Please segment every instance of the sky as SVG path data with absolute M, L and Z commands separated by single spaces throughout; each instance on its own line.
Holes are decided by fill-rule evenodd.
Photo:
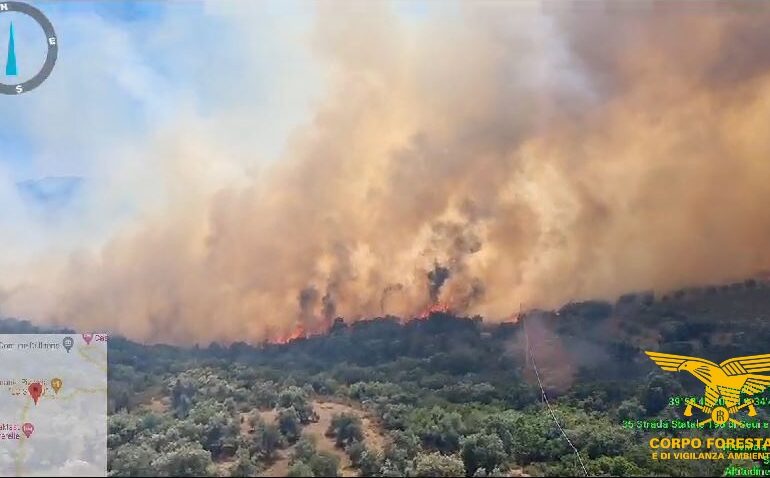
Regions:
M 205 196 L 223 185 L 236 183 L 282 157 L 292 131 L 307 122 L 325 90 L 327 70 L 313 50 L 312 38 L 316 8 L 311 2 L 287 1 L 101 1 L 80 0 L 68 2 L 32 1 L 53 23 L 59 42 L 59 58 L 52 74 L 41 87 L 25 95 L 0 98 L 0 114 L 5 119 L 0 135 L 0 228 L 7 231 L 7 253 L 0 256 L 0 267 L 16 270 L 28 268 L 30 263 L 59 264 L 76 251 L 96 251 L 126 226 L 175 202 L 175 188 L 192 186 L 207 189 L 199 194 Z M 14 22 L 20 77 L 1 79 L 11 84 L 26 80 L 43 63 L 44 41 L 36 24 L 22 14 L 0 16 L 0 50 L 4 61 L 10 24 Z M 206 151 L 195 151 L 203 157 L 184 165 L 161 155 L 180 149 L 196 147 L 177 143 L 206 137 Z M 428 2 L 394 2 L 393 6 L 406 21 L 418 21 L 428 10 Z M 205 181 L 190 181 L 174 178 L 186 175 L 205 177 Z
M 167 122 L 181 103 L 205 115 L 213 109 L 224 109 L 246 99 L 245 107 L 274 108 L 266 127 L 276 129 L 264 133 L 265 154 L 274 157 L 280 151 L 281 139 L 302 114 L 321 78 L 299 45 L 309 26 L 309 13 L 290 2 L 267 2 L 247 8 L 252 18 L 237 18 L 232 9 L 242 9 L 247 2 L 75 2 L 43 2 L 39 4 L 55 25 L 62 46 L 56 73 L 34 97 L 20 97 L 18 101 L 6 102 L 3 109 L 18 120 L 2 132 L 12 145 L 32 154 L 18 169 L 26 168 L 30 174 L 58 174 L 57 167 L 79 175 L 78 163 L 95 154 L 97 144 L 143 135 Z M 67 135 L 61 123 L 72 123 L 74 110 L 79 110 L 80 135 Z M 52 147 L 70 158 L 46 160 L 46 147 Z M 31 34 L 17 40 L 17 50 L 26 49 L 31 42 Z M 292 94 L 283 97 L 292 101 L 277 105 L 279 91 L 291 89 Z M 41 116 L 48 116 L 51 123 L 40 125 Z M 294 78 L 301 73 L 306 81 L 299 84 Z M 274 68 L 283 64 L 285 69 L 275 72 Z
M 770 144 L 765 131 L 770 112 L 770 6 L 764 2 L 434 1 L 188 1 L 94 2 L 36 2 L 54 24 L 59 41 L 59 60 L 48 81 L 25 95 L 0 97 L 0 315 L 153 341 L 275 340 L 323 329 L 338 315 L 350 320 L 389 314 L 414 318 L 430 307 L 506 321 L 522 307 L 551 307 L 586 298 L 611 299 L 631 290 L 656 290 L 743 279 L 770 270 L 769 162 Z M 13 19 L 21 74 L 34 63 L 36 30 L 22 19 L 0 15 L 0 61 Z
M 323 73 L 305 50 L 303 37 L 309 34 L 311 11 L 291 2 L 184 2 L 124 1 L 98 2 L 37 2 L 55 26 L 61 48 L 56 68 L 44 85 L 28 95 L 1 98 L 0 111 L 7 122 L 0 132 L 0 192 L 13 205 L 0 211 L 0 223 L 7 227 L 23 220 L 24 228 L 14 227 L 21 242 L 47 250 L 52 234 L 75 243 L 97 243 L 117 222 L 141 211 L 143 201 L 154 202 L 158 197 L 144 198 L 139 191 L 158 178 L 160 164 L 136 151 L 166 128 L 176 128 L 181 109 L 190 121 L 190 129 L 217 129 L 216 134 L 224 146 L 233 138 L 248 136 L 252 162 L 276 161 L 292 128 L 306 118 L 308 109 L 323 87 Z M 19 62 L 22 70 L 34 70 L 42 58 L 40 31 L 32 21 L 14 14 Z M 212 119 L 226 111 L 232 125 L 211 125 Z M 0 35 L 0 51 L 7 52 L 7 33 Z M 10 19 L 2 19 L 0 26 L 6 33 Z M 117 190 L 123 194 L 103 194 L 105 189 Z M 239 122 L 248 117 L 248 132 Z M 250 167 L 240 162 L 234 169 Z M 232 170 L 224 174 L 241 174 Z
M 32 182 L 41 181 L 39 189 L 61 191 L 61 195 L 42 194 L 44 205 L 56 211 L 55 222 L 78 222 L 90 214 L 100 215 L 77 241 L 99 239 L 99 223 L 124 216 L 141 207 L 135 185 L 144 184 L 156 166 L 137 156 L 116 168 L 115 155 L 131 155 L 137 144 L 152 138 L 155 132 L 174 126 L 183 109 L 193 128 L 214 129 L 222 144 L 239 143 L 248 135 L 249 162 L 262 163 L 278 160 L 292 130 L 306 121 L 324 89 L 325 70 L 310 50 L 314 4 L 295 1 L 250 2 L 245 0 L 205 1 L 97 1 L 79 0 L 70 2 L 41 1 L 36 3 L 54 24 L 61 46 L 55 73 L 33 94 L 3 99 L 1 114 L 9 121 L 0 132 L 3 191 L 40 213 L 39 194 L 29 194 Z M 15 13 L 0 23 L 4 33 L 10 21 L 16 20 L 17 49 L 23 69 L 36 71 L 44 53 L 36 24 Z M 392 4 L 405 20 L 419 21 L 429 10 L 429 2 L 405 1 Z M 87 210 L 101 188 L 113 188 L 113 180 L 121 190 L 128 189 L 127 197 L 114 197 L 97 212 Z M 231 174 L 238 175 L 253 165 L 240 160 Z M 7 51 L 7 34 L 0 34 L 0 51 Z M 51 216 L 44 216 L 39 227 L 49 228 Z M 227 124 L 217 123 L 221 115 L 228 116 Z M 38 229 L 31 223 L 27 232 Z

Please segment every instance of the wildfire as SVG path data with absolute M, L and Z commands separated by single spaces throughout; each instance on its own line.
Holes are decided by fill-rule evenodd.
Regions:
M 439 301 L 429 306 L 418 315 L 417 318 L 424 319 L 428 318 L 431 314 L 436 313 L 448 313 L 452 310 L 448 303 L 443 302 Z
M 269 343 L 281 345 L 290 343 L 296 340 L 309 338 L 311 335 L 327 333 L 332 327 L 331 323 L 327 323 L 316 327 L 307 328 L 307 324 L 303 325 L 296 325 L 290 333 L 276 336 L 277 337 L 269 341 Z M 438 301 L 428 306 L 413 318 L 420 320 L 428 319 L 433 313 L 449 313 L 453 310 L 450 304 L 451 301 Z
M 278 344 L 286 344 L 292 341 L 302 338 L 307 338 L 308 334 L 304 327 L 298 324 L 291 333 L 282 337 L 280 337 L 272 341 L 273 343 Z

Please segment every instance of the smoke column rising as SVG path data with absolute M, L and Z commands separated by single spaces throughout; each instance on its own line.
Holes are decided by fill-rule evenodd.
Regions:
M 758 4 L 694 3 L 616 4 L 592 2 L 531 4 L 515 2 L 437 6 L 416 21 L 395 13 L 387 3 L 321 3 L 307 47 L 328 73 L 328 88 L 305 124 L 293 132 L 282 159 L 213 188 L 206 172 L 218 162 L 216 139 L 184 129 L 164 131 L 149 154 L 163 159 L 167 201 L 130 224 L 116 227 L 103 247 L 56 252 L 58 260 L 32 262 L 22 278 L 3 278 L 2 312 L 87 329 L 106 329 L 138 339 L 182 342 L 276 338 L 301 328 L 320 329 L 337 314 L 351 320 L 385 313 L 412 317 L 436 299 L 462 312 L 497 320 L 509 317 L 521 304 L 546 308 L 580 297 L 612 297 L 630 290 L 667 288 L 746 277 L 770 267 L 770 134 L 770 9 Z

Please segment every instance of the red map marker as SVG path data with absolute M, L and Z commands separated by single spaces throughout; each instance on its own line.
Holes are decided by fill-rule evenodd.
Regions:
M 93 336 L 93 334 L 89 333 L 83 333 L 82 336 L 85 342 L 86 342 L 88 346 L 92 340 Z
M 26 437 L 27 439 L 31 436 L 34 431 L 34 425 L 28 422 L 24 423 L 22 427 L 22 431 Z
M 29 393 L 35 403 L 35 405 L 37 405 L 40 395 L 41 397 L 42 391 L 42 386 L 39 382 L 35 382 L 31 384 L 30 384 L 28 388 Z

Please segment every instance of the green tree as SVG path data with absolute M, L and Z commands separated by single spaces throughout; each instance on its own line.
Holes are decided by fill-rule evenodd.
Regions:
M 333 453 L 325 451 L 320 451 L 311 457 L 308 464 L 309 464 L 315 476 L 324 477 L 335 477 L 339 476 L 339 469 L 340 459 Z
M 307 477 L 312 478 L 315 476 L 311 467 L 302 461 L 298 461 L 289 468 L 287 476 L 291 478 L 292 477 L 300 478 Z
M 412 459 L 416 456 L 420 449 L 420 440 L 414 433 L 408 432 L 393 431 L 389 434 L 390 438 L 384 449 L 383 464 L 383 474 L 392 473 L 404 474 Z
M 503 444 L 505 452 L 510 455 L 513 451 L 514 444 L 518 426 L 522 416 L 521 412 L 511 410 L 507 410 L 503 412 L 494 414 L 488 417 L 485 422 L 484 428 L 487 433 L 491 433 L 497 435 Z
M 354 467 L 359 467 L 360 459 L 362 454 L 366 451 L 366 447 L 364 443 L 360 441 L 357 441 L 346 447 L 345 450 L 349 457 Z
M 462 417 L 459 413 L 445 410 L 437 405 L 429 409 L 417 409 L 412 413 L 410 427 L 409 429 L 419 436 L 424 446 L 428 448 L 432 448 L 445 453 L 451 453 L 459 450 L 460 438 L 464 433 L 465 429 Z
M 153 450 L 148 448 L 143 445 L 135 445 L 130 443 L 118 447 L 114 451 L 110 453 L 109 472 L 109 476 L 119 476 L 138 477 L 154 475 L 155 471 L 152 465 L 153 461 L 158 457 L 157 453 Z
M 375 450 L 367 449 L 364 442 L 356 441 L 347 447 L 346 451 L 351 460 L 352 465 L 360 470 L 362 476 L 379 476 L 383 461 L 382 455 Z
M 234 406 L 208 399 L 198 403 L 190 410 L 188 418 L 198 425 L 203 435 L 201 441 L 203 448 L 211 452 L 214 457 L 230 456 L 236 451 L 239 431 L 238 423 L 234 420 L 233 411 L 229 408 Z
M 235 463 L 230 470 L 230 477 L 245 477 L 254 476 L 258 470 L 257 466 L 254 463 L 247 450 L 243 449 L 240 449 L 237 454 L 237 458 Z
M 407 476 L 405 471 L 405 469 L 394 463 L 390 459 L 385 459 L 382 466 L 380 470 L 380 475 L 383 477 L 393 478 Z
M 271 381 L 264 382 L 259 382 L 253 385 L 252 389 L 251 398 L 257 407 L 267 409 L 274 408 L 278 401 L 278 394 L 275 383 Z
M 463 438 L 461 448 L 461 454 L 467 473 L 472 475 L 479 469 L 492 470 L 501 465 L 506 461 L 507 457 L 503 444 L 500 438 L 496 435 L 484 433 L 476 433 Z
M 299 439 L 301 432 L 300 420 L 296 411 L 293 407 L 279 410 L 278 417 L 278 424 L 281 434 L 286 438 L 289 443 L 293 443 Z
M 114 449 L 123 444 L 131 442 L 141 430 L 141 425 L 137 416 L 122 412 L 108 417 L 108 444 L 110 449 Z
M 618 420 L 637 420 L 643 418 L 646 414 L 646 410 L 635 396 L 622 402 L 617 410 Z
M 643 392 L 643 397 L 642 404 L 649 414 L 653 415 L 658 413 L 666 407 L 671 396 L 682 394 L 683 391 L 681 385 L 669 376 L 660 375 L 656 372 L 649 377 Z
M 178 442 L 187 442 L 198 443 L 203 440 L 203 433 L 202 426 L 195 424 L 192 420 L 186 419 L 184 420 L 178 420 L 173 426 L 168 429 L 162 442 L 158 446 L 159 451 L 164 452 L 172 451 Z
M 455 456 L 442 455 L 436 452 L 425 454 L 418 454 L 414 461 L 414 468 L 410 471 L 409 476 L 424 477 L 465 477 L 465 469 L 462 460 Z
M 358 466 L 361 476 L 368 476 L 375 477 L 380 475 L 383 464 L 382 456 L 376 450 L 364 450 L 361 455 L 359 461 Z
M 262 460 L 268 460 L 272 459 L 275 453 L 283 445 L 283 437 L 277 425 L 262 423 L 258 424 L 254 432 L 252 440 L 249 446 L 251 453 L 257 456 Z
M 589 472 L 595 476 L 601 475 L 616 476 L 639 476 L 643 474 L 641 469 L 635 464 L 622 456 L 617 456 L 611 457 L 607 456 L 603 456 L 589 463 Z
M 156 471 L 157 475 L 162 476 L 174 477 L 189 476 L 211 476 L 214 472 L 214 468 L 210 452 L 201 448 L 200 444 L 184 443 L 173 451 L 163 454 L 153 461 L 152 466 Z
M 505 473 L 502 469 L 498 468 L 493 469 L 491 472 L 487 472 L 484 468 L 478 468 L 472 477 L 479 478 L 489 478 L 508 477 L 509 475 Z
M 552 435 L 553 427 L 553 421 L 543 410 L 527 414 L 519 414 L 514 420 L 516 427 L 511 439 L 511 456 L 516 463 L 524 464 L 528 464 L 534 461 L 542 461 L 547 459 L 547 453 L 552 453 L 554 448 L 553 444 L 549 443 L 549 439 Z M 566 451 L 561 448 L 556 448 L 555 455 Z
M 278 406 L 282 408 L 293 408 L 297 413 L 297 417 L 301 424 L 307 424 L 316 419 L 316 416 L 311 405 L 308 401 L 307 394 L 303 389 L 295 386 L 290 386 L 282 391 L 279 395 L 278 400 Z
M 361 419 L 357 415 L 349 413 L 344 413 L 340 414 L 335 414 L 332 418 L 330 425 L 325 435 L 336 438 L 336 446 L 342 448 L 354 442 L 363 440 L 364 436 Z
M 588 458 L 594 459 L 603 456 L 616 456 L 621 454 L 631 446 L 631 439 L 628 433 L 624 430 L 619 428 L 613 423 L 606 419 L 597 419 L 591 420 L 587 417 L 583 417 L 583 423 L 572 425 L 573 430 L 572 435 L 576 446 L 583 450 Z
M 317 448 L 313 437 L 305 435 L 297 442 L 292 453 L 291 459 L 291 463 L 298 462 L 300 461 L 305 463 L 309 463 L 311 458 L 316 454 Z
M 198 387 L 196 381 L 192 377 L 185 375 L 180 375 L 169 384 L 169 388 L 171 393 L 172 407 L 177 418 L 186 418 L 193 404 L 193 399 L 197 393 Z

